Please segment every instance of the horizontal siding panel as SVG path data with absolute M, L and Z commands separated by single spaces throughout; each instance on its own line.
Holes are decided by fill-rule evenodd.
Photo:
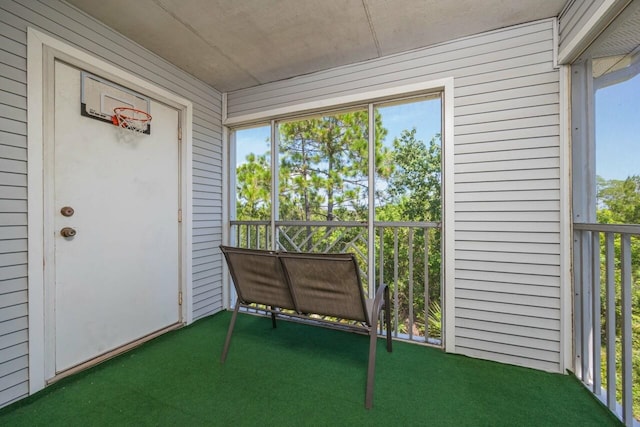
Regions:
M 26 122 L 27 117 L 26 116 L 26 110 L 22 108 L 17 107 L 8 105 L 0 104 L 0 117 L 13 120 L 19 121 Z M 0 73 L 7 67 L 0 66 Z
M 26 31 L 21 30 L 9 24 L 2 19 L 0 21 L 0 35 L 8 39 L 16 41 L 24 40 L 26 36 Z
M 15 279 L 22 277 L 27 277 L 27 265 L 11 265 L 13 266 L 3 267 L 0 271 L 0 281 L 4 280 Z M 4 299 L 0 299 L 0 304 L 4 304 Z
M 491 360 L 502 363 L 515 365 L 551 372 L 559 372 L 559 363 L 555 362 L 551 362 L 533 359 L 487 351 L 480 350 L 475 348 L 468 348 L 461 345 L 456 346 L 457 351 L 470 357 Z
M 515 130 L 538 127 L 557 125 L 559 125 L 559 118 L 557 114 L 548 115 L 515 119 L 507 119 L 499 121 L 483 122 L 472 122 L 469 124 L 455 126 L 455 133 L 457 136 L 468 135 L 516 129 Z
M 482 192 L 505 192 L 517 190 L 522 191 L 538 190 L 559 189 L 560 187 L 560 183 L 559 179 L 538 179 L 534 180 L 527 180 L 484 182 L 459 182 L 454 185 L 456 197 L 457 197 L 463 193 Z
M 560 342 L 560 334 L 558 331 L 554 331 L 547 329 L 541 329 L 534 326 L 522 326 L 468 319 L 460 317 L 456 319 L 456 326 L 469 329 L 499 333 L 524 337 L 530 337 L 542 340 Z
M 26 58 L 21 57 L 13 54 L 4 50 L 0 49 L 0 64 L 3 64 L 4 68 L 9 72 L 5 75 L 10 79 L 15 71 L 11 70 L 19 70 L 16 72 L 20 73 L 21 72 L 26 74 Z M 14 79 L 19 81 L 19 79 Z
M 559 243 L 559 233 L 548 233 L 536 232 L 538 233 L 499 232 L 469 231 L 456 231 L 456 240 L 461 241 L 503 242 L 541 243 Z
M 502 171 L 484 172 L 456 173 L 454 175 L 455 183 L 478 182 L 511 181 L 527 181 L 536 180 L 559 179 L 560 175 L 560 171 L 559 168 L 547 168 L 545 169 L 513 170 Z
M 495 352 L 513 356 L 524 357 L 530 359 L 542 360 L 543 361 L 555 363 L 559 363 L 559 352 L 523 347 L 476 339 L 472 339 L 461 337 L 456 338 L 456 344 L 463 347 Z
M 7 361 L 0 363 L 0 378 L 13 374 L 17 372 L 28 368 L 28 356 L 22 356 L 17 358 Z
M 461 155 L 477 153 L 477 154 L 490 153 L 498 153 L 534 149 L 538 149 L 550 147 L 553 148 L 558 148 L 559 144 L 559 137 L 555 136 L 546 136 L 540 137 L 521 139 L 489 141 L 482 141 L 460 145 L 456 145 L 454 148 L 456 160 Z
M 200 294 L 194 298 L 194 311 L 197 311 L 207 306 L 218 303 L 221 299 L 221 293 L 216 289 L 211 289 L 204 293 Z
M 17 134 L 22 135 L 26 135 L 26 123 L 18 121 L 7 119 L 0 117 L 0 126 L 5 132 Z
M 15 160 L 26 161 L 27 159 L 27 152 L 25 148 L 21 147 L 17 147 L 8 145 L 0 144 L 0 158 Z
M 458 221 L 456 224 L 456 231 L 478 231 L 485 232 L 489 231 L 498 232 L 526 232 L 535 233 L 539 232 L 550 233 L 560 233 L 560 227 L 559 223 L 549 222 L 507 222 L 497 221 L 493 222 L 485 221 Z
M 26 43 L 21 43 L 17 41 L 3 35 L 0 35 L 0 47 L 1 45 L 3 50 L 17 56 L 22 57 L 26 57 Z
M 28 369 L 25 368 L 2 377 L 0 377 L 0 394 L 4 390 L 8 389 L 12 387 L 16 384 L 28 380 Z
M 17 160 L 7 159 L 0 158 L 0 170 L 5 172 L 16 173 L 26 174 L 26 162 Z
M 560 309 L 559 298 L 530 295 L 525 295 L 509 293 L 499 293 L 482 290 L 468 289 L 456 289 L 456 298 L 477 301 L 484 301 L 494 303 L 514 304 L 529 307 L 536 307 L 548 309 Z
M 0 309 L 0 322 L 2 322 L 18 318 L 27 316 L 27 304 L 20 304 L 22 305 L 17 305 L 1 308 Z M 0 360 L 4 360 L 1 356 Z
M 465 241 L 455 241 L 455 250 L 465 250 L 499 252 L 512 252 L 516 253 L 558 255 L 560 254 L 560 244 L 529 243 L 507 242 Z
M 553 222 L 559 222 L 560 218 L 559 211 L 529 211 L 531 212 L 523 211 L 519 212 L 509 212 L 503 213 L 500 217 L 500 221 L 505 222 L 521 222 L 526 221 Z M 455 221 L 489 221 L 491 222 L 496 221 L 496 215 L 492 212 L 479 212 L 475 213 L 470 211 L 468 212 L 455 212 Z
M 502 191 L 470 192 L 456 194 L 456 202 L 479 202 L 483 201 L 487 202 L 500 201 L 512 201 L 517 200 L 530 201 L 553 200 L 559 200 L 559 190 L 524 190 L 522 191 Z
M 543 318 L 557 320 L 560 318 L 558 309 L 541 307 L 537 307 L 492 301 L 477 300 L 471 299 L 467 299 L 456 297 L 456 307 L 477 310 L 506 314 L 519 315 L 535 318 Z
M 559 90 L 559 82 L 552 82 L 543 84 L 531 85 L 509 89 L 500 88 L 492 92 L 486 92 L 462 96 L 456 93 L 455 100 L 455 107 L 456 111 L 460 107 L 475 105 L 481 106 L 498 101 L 508 102 L 514 100 L 532 96 L 548 94 L 558 96 Z
M 17 278 L 0 281 L 0 293 L 6 293 L 27 290 L 27 281 L 26 277 Z M 8 319 L 3 319 L 6 320 Z
M 555 115 L 557 119 L 559 112 L 559 106 L 556 102 L 555 104 L 542 105 L 519 108 L 513 107 L 508 110 L 501 110 L 489 112 L 485 111 L 464 115 L 455 115 L 454 124 L 458 128 L 456 132 L 461 134 L 459 126 L 469 125 L 479 123 L 492 123 L 494 122 L 501 123 L 506 120 L 510 120 L 530 118 L 534 118 L 542 116 Z
M 27 226 L 27 215 L 23 213 L 0 213 L 0 226 Z M 0 186 L 0 193 L 2 190 L 3 186 Z
M 455 105 L 455 120 L 459 120 L 469 115 L 503 113 L 508 113 L 513 109 L 527 108 L 557 104 L 559 103 L 559 95 L 556 93 L 548 93 L 546 94 L 536 94 L 527 96 L 523 96 L 511 99 L 487 101 L 479 104 Z
M 544 265 L 560 266 L 560 259 L 558 255 L 551 254 L 504 252 L 492 252 L 483 250 L 479 251 L 467 250 L 462 250 L 458 249 L 455 252 L 456 261 L 464 261 L 462 260 L 473 261 L 502 262 L 510 262 L 523 264 Z
M 545 201 L 533 200 L 519 200 L 517 201 L 483 202 L 456 202 L 456 212 L 461 212 L 470 211 L 475 212 L 479 211 L 490 212 L 503 212 L 526 211 L 555 211 L 560 209 L 559 200 L 549 200 Z
M 0 240 L 9 239 L 16 239 L 27 238 L 27 226 L 6 226 L 4 227 L 0 227 Z
M 534 350 L 539 349 L 554 352 L 559 352 L 559 343 L 560 342 L 530 337 L 526 337 L 504 333 L 498 333 L 470 328 L 462 327 L 457 327 L 456 332 L 458 337 L 473 340 L 478 340 L 491 342 L 532 349 Z
M 28 326 L 28 317 L 22 317 L 2 322 L 0 322 L 0 336 L 22 330 L 27 330 Z
M 559 331 L 560 323 L 559 319 L 555 319 L 536 317 L 532 317 L 521 314 L 497 313 L 494 311 L 487 311 L 476 309 L 469 309 L 462 307 L 456 310 L 456 317 L 499 323 L 510 325 L 516 325 L 528 327 L 535 325 L 536 328 L 554 331 Z
M 546 286 L 526 285 L 509 283 L 505 283 L 489 281 L 484 281 L 468 279 L 457 279 L 456 284 L 456 289 L 459 290 L 465 289 L 472 290 L 520 295 L 529 295 L 542 296 L 550 298 L 560 298 L 560 292 L 557 288 Z
M 28 334 L 26 329 L 25 329 L 7 334 L 0 336 L 0 349 L 10 348 L 22 343 L 26 343 L 28 340 Z
M 531 285 L 542 286 L 559 287 L 560 282 L 559 277 L 539 275 L 535 275 L 494 271 L 465 270 L 456 268 L 455 273 L 456 279 L 461 279 L 485 281 L 493 281 L 498 282 Z M 508 313 L 512 311 L 504 311 Z
M 5 253 L 27 251 L 27 238 L 23 239 L 0 240 L 0 253 Z
M 481 65 L 473 68 L 472 74 L 467 74 L 456 78 L 456 87 L 458 88 L 492 82 L 501 81 L 524 76 L 532 76 L 552 71 L 553 67 L 550 65 L 553 59 L 553 53 L 547 50 L 538 53 L 522 56 L 513 57 L 508 61 L 500 61 Z
M 26 252 L 16 252 L 12 253 L 0 254 L 0 267 L 16 265 L 25 264 L 27 263 L 27 257 Z M 0 295 L 2 292 L 2 288 L 0 285 Z M 0 301 L 0 304 L 2 304 L 2 301 Z
M 27 291 L 19 291 L 17 292 L 4 293 L 0 292 L 1 296 L 0 301 L 0 308 L 3 308 L 17 305 L 22 304 L 27 302 Z
M 457 165 L 487 162 L 500 162 L 504 161 L 540 159 L 559 158 L 559 148 L 556 146 L 549 147 L 524 149 L 513 149 L 497 151 L 490 151 L 466 153 L 455 153 L 455 161 Z M 540 167 L 544 167 L 542 164 Z
M 16 358 L 21 357 L 28 354 L 28 344 L 25 342 L 9 347 L 4 348 L 0 348 L 0 360 L 12 360 Z
M 0 205 L 0 213 L 3 212 L 13 213 L 16 212 L 25 212 L 26 210 L 27 204 L 26 200 L 10 200 L 4 199 Z M 0 227 L 0 241 L 2 238 L 2 230 Z M 26 232 L 23 236 L 26 237 Z M 14 238 L 16 237 L 11 237 Z
M 3 145 L 8 145 L 18 147 L 27 148 L 27 142 L 26 135 L 22 135 L 6 132 L 0 129 L 0 139 Z M 2 96 L 2 92 L 0 92 L 0 97 Z M 2 169 L 1 168 L 2 172 L 7 172 Z
M 27 97 L 27 91 L 26 84 L 7 78 L 4 76 L 0 76 L 0 86 L 4 92 L 6 92 L 23 97 Z
M 0 185 L 0 198 L 6 199 L 19 200 L 27 200 L 27 190 L 25 187 L 11 186 L 6 186 Z
M 526 139 L 551 136 L 559 136 L 559 126 L 540 126 L 538 127 L 500 130 L 483 132 L 483 133 L 464 134 L 456 135 L 456 144 L 473 144 L 483 142 L 490 142 L 519 139 Z
M 202 318 L 219 312 L 223 310 L 222 303 L 217 301 L 207 305 L 194 310 L 194 320 L 198 320 Z
M 559 79 L 557 71 L 550 71 L 530 76 L 523 76 L 496 82 L 489 82 L 466 87 L 456 88 L 455 95 L 457 101 L 457 97 L 473 96 L 477 96 L 480 94 L 486 94 L 491 93 L 524 87 L 534 87 L 539 85 L 552 84 L 557 83 Z
M 497 271 L 505 273 L 512 273 L 551 276 L 559 276 L 559 265 L 552 265 L 521 263 L 499 262 L 497 261 L 491 262 L 471 260 L 462 260 L 456 259 L 456 268 L 461 270 L 492 271 Z
M 26 174 L 18 174 L 14 173 L 0 172 L 0 185 L 13 186 L 19 186 L 26 187 L 27 183 L 27 178 Z

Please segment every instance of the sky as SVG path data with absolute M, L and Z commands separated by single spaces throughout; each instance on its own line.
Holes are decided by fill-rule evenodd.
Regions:
M 598 90 L 596 94 L 596 173 L 606 179 L 624 179 L 631 175 L 640 175 L 640 75 L 636 75 L 634 78 L 622 83 Z

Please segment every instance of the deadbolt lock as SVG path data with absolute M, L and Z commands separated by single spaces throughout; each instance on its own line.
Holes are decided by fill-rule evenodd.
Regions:
M 65 227 L 61 229 L 60 234 L 64 237 L 66 238 L 73 237 L 76 235 L 76 230 L 70 227 Z
M 72 207 L 66 206 L 60 209 L 62 210 L 60 211 L 63 216 L 68 217 L 72 216 L 74 214 L 74 210 Z

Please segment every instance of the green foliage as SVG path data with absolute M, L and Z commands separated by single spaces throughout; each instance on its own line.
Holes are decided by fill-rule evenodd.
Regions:
M 635 175 L 623 180 L 606 180 L 597 176 L 598 194 L 597 192 L 598 209 L 596 213 L 598 223 L 619 224 L 640 224 L 640 176 Z M 634 236 L 631 240 L 631 272 L 632 334 L 633 403 L 635 416 L 640 418 L 640 238 Z M 621 239 L 617 238 L 614 242 L 615 262 L 615 270 L 614 275 L 615 281 L 616 357 L 617 397 L 620 401 L 622 397 L 621 348 L 621 330 L 622 326 L 621 299 Z M 606 343 L 608 338 L 606 334 L 606 312 L 604 308 L 601 317 L 603 344 L 603 361 L 606 360 Z M 606 283 L 605 256 L 605 241 L 601 238 L 601 283 Z M 606 307 L 605 286 L 601 287 L 602 306 Z M 603 362 L 602 371 L 603 381 L 606 382 L 606 366 Z
M 368 113 L 364 111 L 352 112 L 284 123 L 279 126 L 280 136 L 280 218 L 291 220 L 367 220 L 368 164 Z M 382 143 L 387 131 L 383 128 L 380 114 L 376 113 L 375 119 L 376 135 L 375 148 L 377 173 L 384 176 L 388 150 Z
M 246 162 L 241 164 L 237 169 L 236 174 L 237 186 L 236 190 L 237 196 L 236 206 L 238 219 L 249 220 L 268 220 L 270 217 L 271 170 L 267 158 L 267 154 L 257 155 L 251 152 L 246 158 Z
M 336 227 L 298 226 L 280 227 L 280 244 L 286 250 L 329 251 L 347 251 L 356 253 L 363 267 L 367 263 L 368 175 L 368 112 L 358 111 L 279 124 L 279 215 L 281 220 L 322 221 L 336 221 Z M 376 221 L 418 221 L 439 222 L 441 218 L 441 158 L 440 135 L 435 135 L 428 144 L 416 138 L 416 129 L 405 130 L 393 142 L 391 148 L 385 147 L 383 141 L 386 134 L 380 113 L 376 112 L 374 120 L 375 125 Z M 380 274 L 381 261 L 383 281 L 390 285 L 399 302 L 397 322 L 401 333 L 441 338 L 440 279 L 441 270 L 440 229 L 399 227 L 376 235 L 376 254 L 380 254 L 381 244 L 384 255 L 382 261 L 376 256 L 375 274 Z M 268 153 L 260 155 L 250 154 L 237 171 L 237 219 L 264 220 L 270 218 L 271 175 Z M 240 237 L 241 242 L 257 242 L 260 236 L 255 230 L 250 237 L 248 227 Z M 363 227 L 342 227 L 337 221 L 362 221 Z M 368 284 L 368 279 L 363 271 L 363 281 Z M 429 283 L 425 293 L 425 277 Z

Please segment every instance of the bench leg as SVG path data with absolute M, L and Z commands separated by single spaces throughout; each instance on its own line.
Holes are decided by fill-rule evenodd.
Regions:
M 240 301 L 237 299 L 236 303 L 228 330 L 223 350 L 221 358 L 221 363 L 224 363 L 226 359 L 231 339 L 237 316 L 240 306 Z
M 369 359 L 368 364 L 365 403 L 365 409 L 371 409 L 373 405 L 374 382 L 375 370 L 376 349 L 377 331 L 377 320 L 375 320 L 370 334 Z
M 392 353 L 392 341 L 391 320 L 391 316 L 390 312 L 391 307 L 390 300 L 390 293 L 388 285 L 385 289 L 384 296 L 385 302 L 384 300 L 385 321 L 386 331 L 387 351 Z

